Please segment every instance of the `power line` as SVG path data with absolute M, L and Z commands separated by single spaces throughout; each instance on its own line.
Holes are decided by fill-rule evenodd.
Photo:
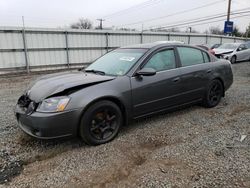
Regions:
M 154 29 L 163 29 L 177 27 L 185 25 L 191 26 L 188 24 L 203 22 L 208 20 L 215 19 L 227 16 L 227 14 L 223 14 L 225 15 L 216 16 L 203 19 L 193 21 L 187 22 L 182 23 L 174 25 L 170 25 L 156 28 Z M 245 13 L 249 13 L 250 11 L 250 10 L 248 11 L 237 12 L 231 13 L 231 15 L 235 15 Z
M 174 24 L 178 24 L 176 25 L 188 22 L 197 21 L 199 21 L 203 19 L 213 19 L 215 17 L 220 16 L 224 16 L 227 14 L 223 13 L 218 13 L 220 14 L 215 14 L 210 16 L 206 16 L 198 18 L 190 19 L 178 22 L 175 22 L 165 23 L 165 25 Z M 238 13 L 236 14 L 245 13 L 245 12 L 243 11 L 248 10 L 250 9 L 250 7 L 242 9 L 240 9 L 233 11 L 232 14 Z M 151 26 L 151 28 L 154 27 L 159 27 L 159 25 L 155 25 L 157 26 Z M 242 11 L 244 12 L 239 12 Z
M 224 0 L 218 0 L 220 1 L 215 1 L 211 3 L 210 3 L 200 6 L 189 9 L 188 9 L 181 11 L 175 12 L 164 16 L 158 17 L 153 18 L 139 21 L 131 23 L 120 25 L 118 25 L 118 27 L 131 25 L 142 24 L 140 23 L 150 22 L 156 20 L 162 19 L 164 18 L 173 16 L 186 13 L 188 12 L 192 12 L 192 11 L 196 10 L 210 6 L 212 6 L 219 3 L 226 1 Z
M 102 16 L 107 19 L 108 18 L 124 14 L 127 14 L 129 12 L 144 8 L 160 3 L 163 0 L 148 0 L 148 1 L 141 3 L 138 4 L 122 10 L 109 14 L 105 16 Z
M 225 20 L 223 17 L 223 19 L 212 21 L 202 23 L 196 24 L 192 24 L 188 26 L 198 26 L 207 24 L 212 23 L 221 22 L 219 21 L 224 21 Z M 250 14 L 244 14 L 246 15 L 235 16 L 230 19 L 240 18 L 243 17 L 250 16 Z M 187 26 L 181 26 L 179 27 L 174 27 L 177 28 L 184 28 Z

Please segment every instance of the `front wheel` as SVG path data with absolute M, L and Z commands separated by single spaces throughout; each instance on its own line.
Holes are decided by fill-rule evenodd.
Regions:
M 236 55 L 232 56 L 231 61 L 232 64 L 236 63 L 236 56 L 234 56 Z
M 216 79 L 217 80 L 212 80 L 209 85 L 207 90 L 206 95 L 204 99 L 204 103 L 205 107 L 212 108 L 210 107 L 214 107 L 218 105 L 223 95 L 224 90 L 221 81 L 220 81 Z
M 120 108 L 114 103 L 110 101 L 100 101 L 95 103 L 88 108 L 84 114 L 81 121 L 80 128 L 80 135 L 81 137 L 87 144 L 92 145 L 97 145 L 106 143 L 110 141 L 116 137 L 119 131 L 119 130 L 123 123 L 123 117 Z

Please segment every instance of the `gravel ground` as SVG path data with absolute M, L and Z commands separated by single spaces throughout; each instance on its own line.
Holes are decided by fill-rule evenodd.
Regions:
M 233 84 L 217 107 L 211 109 L 195 106 L 171 113 L 153 116 L 153 117 L 137 121 L 124 128 L 115 140 L 107 144 L 94 147 L 87 146 L 78 139 L 43 141 L 34 139 L 24 134 L 17 126 L 13 111 L 17 99 L 30 82 L 39 75 L 24 76 L 9 78 L 0 78 L 0 187 L 228 187 L 250 187 L 250 62 L 244 62 L 233 65 L 235 79 Z M 241 135 L 248 135 L 244 140 L 240 141 Z

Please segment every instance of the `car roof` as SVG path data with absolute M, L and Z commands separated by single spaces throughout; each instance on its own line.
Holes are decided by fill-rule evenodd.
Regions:
M 136 48 L 140 49 L 138 48 L 150 49 L 156 47 L 172 46 L 173 45 L 184 45 L 184 43 L 177 41 L 156 41 L 158 42 L 146 43 L 142 44 L 138 44 L 126 46 L 121 47 L 121 49 L 130 48 Z M 187 46 L 186 44 L 185 46 Z

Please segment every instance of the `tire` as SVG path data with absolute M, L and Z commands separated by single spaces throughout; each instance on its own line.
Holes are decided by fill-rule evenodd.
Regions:
M 233 57 L 232 55 L 231 62 L 232 64 L 236 63 L 237 58 L 236 58 L 235 54 Z
M 223 95 L 224 91 L 223 85 L 221 81 L 217 79 L 213 80 L 209 83 L 206 94 L 204 99 L 204 103 L 203 101 L 205 107 L 210 108 L 214 107 L 218 105 Z
M 110 101 L 104 100 L 95 103 L 89 107 L 83 115 L 81 121 L 80 127 L 79 129 L 81 138 L 89 145 L 98 145 L 106 143 L 114 139 L 117 135 L 123 123 L 123 117 L 120 108 L 114 103 Z

